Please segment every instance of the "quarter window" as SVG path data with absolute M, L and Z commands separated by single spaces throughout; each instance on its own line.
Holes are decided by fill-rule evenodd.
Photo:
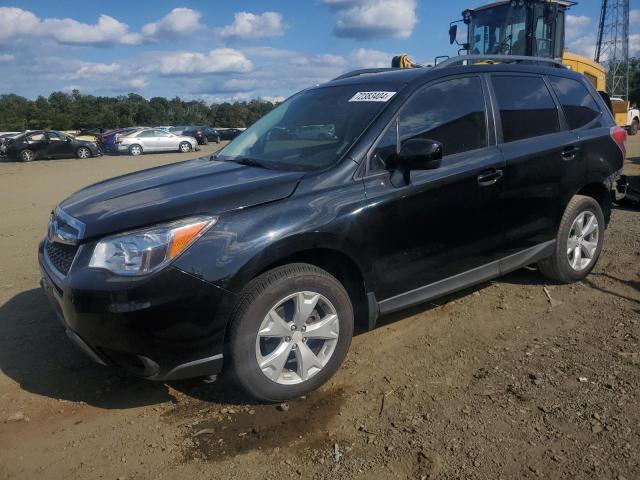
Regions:
M 542 77 L 512 76 L 494 76 L 492 79 L 500 111 L 500 116 L 502 124 L 503 137 L 504 143 L 535 137 L 560 131 L 557 107 Z
M 600 109 L 592 96 L 586 88 L 579 82 L 573 79 L 550 76 L 549 80 L 561 103 L 571 129 L 576 129 L 586 125 L 595 119 L 600 115 Z

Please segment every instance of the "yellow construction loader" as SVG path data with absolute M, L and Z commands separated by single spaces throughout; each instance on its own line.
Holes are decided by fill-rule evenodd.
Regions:
M 461 47 L 460 51 L 473 55 L 512 55 L 550 58 L 560 61 L 576 72 L 582 73 L 591 81 L 598 91 L 604 92 L 606 88 L 606 72 L 603 66 L 584 56 L 565 50 L 565 35 L 566 11 L 578 3 L 565 0 L 511 0 L 496 2 L 463 11 L 461 20 L 452 22 L 449 30 L 450 44 L 458 43 Z M 619 126 L 626 127 L 631 135 L 638 131 L 638 120 L 627 101 L 616 99 L 612 104 L 612 110 Z M 458 23 L 467 25 L 467 39 L 463 42 L 458 41 Z

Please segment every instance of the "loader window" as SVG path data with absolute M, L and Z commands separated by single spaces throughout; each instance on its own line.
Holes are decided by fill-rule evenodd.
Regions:
M 470 27 L 472 36 L 470 50 L 471 54 L 494 54 L 527 55 L 526 19 L 527 15 L 526 8 L 515 6 L 505 5 L 497 7 L 475 12 Z
M 598 117 L 601 112 L 596 102 L 587 89 L 577 81 L 572 79 L 550 76 L 549 80 L 561 103 L 571 129 L 576 129 L 586 125 Z

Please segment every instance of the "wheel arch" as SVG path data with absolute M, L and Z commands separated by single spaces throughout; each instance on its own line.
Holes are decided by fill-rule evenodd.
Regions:
M 240 291 L 252 279 L 271 269 L 290 263 L 308 263 L 326 271 L 338 279 L 344 286 L 352 301 L 356 324 L 361 327 L 366 328 L 371 314 L 378 313 L 370 311 L 368 294 L 371 290 L 370 286 L 371 280 L 362 262 L 357 257 L 357 253 L 346 244 L 344 239 L 335 238 L 331 235 L 316 233 L 316 234 L 290 237 L 267 247 L 244 264 L 225 287 L 232 291 Z
M 601 207 L 605 218 L 605 222 L 608 226 L 611 217 L 612 203 L 611 192 L 603 182 L 595 181 L 586 184 L 578 191 L 577 191 L 575 195 L 581 195 L 590 197 L 597 201 Z

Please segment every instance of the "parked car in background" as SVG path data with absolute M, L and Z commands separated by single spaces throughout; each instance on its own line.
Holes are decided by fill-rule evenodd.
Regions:
M 6 156 L 6 143 L 9 139 L 21 134 L 21 132 L 2 132 L 4 133 L 0 133 L 0 157 L 2 157 Z
M 9 139 L 6 144 L 6 153 L 7 157 L 25 162 L 29 162 L 36 159 L 79 158 L 88 158 L 94 156 L 98 156 L 102 154 L 100 147 L 93 141 L 84 140 L 53 130 L 46 131 L 42 130 L 30 131 Z
M 73 134 L 70 132 L 63 132 L 66 133 L 71 134 L 77 138 L 82 139 L 80 140 L 98 141 L 99 136 L 108 130 L 104 128 L 100 127 L 96 127 L 94 128 L 85 128 L 80 130 L 77 134 Z
M 158 129 L 143 129 L 121 136 L 116 139 L 116 145 L 118 153 L 127 153 L 135 156 L 146 152 L 179 151 L 185 153 L 197 149 L 198 144 L 195 138 L 187 136 L 175 135 L 169 132 Z
M 220 134 L 222 140 L 232 140 L 242 133 L 245 129 L 237 128 L 227 128 L 225 129 L 220 129 L 218 130 Z
M 221 137 L 219 133 L 214 129 L 207 127 L 197 126 L 199 127 L 189 127 L 182 131 L 182 135 L 187 136 L 191 136 L 197 140 L 198 144 L 202 145 L 211 142 L 220 143 Z
M 152 128 L 168 131 L 173 127 L 169 125 L 167 126 L 156 126 Z
M 103 151 L 107 153 L 118 153 L 116 141 L 119 137 L 125 135 L 132 133 L 140 129 L 136 127 L 128 127 L 130 128 L 117 129 L 107 132 L 99 137 L 98 136 L 98 141 Z
M 180 135 L 190 126 L 186 126 L 182 125 L 184 126 L 174 126 L 169 128 L 168 131 L 176 135 Z

